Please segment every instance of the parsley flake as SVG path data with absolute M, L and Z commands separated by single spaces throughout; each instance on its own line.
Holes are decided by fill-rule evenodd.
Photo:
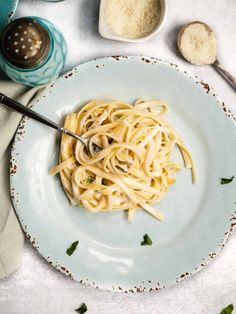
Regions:
M 76 312 L 80 314 L 82 314 L 86 312 L 87 312 L 87 307 L 85 303 L 82 303 L 80 307 L 77 309 L 75 309 Z
M 79 243 L 79 241 L 76 241 L 72 243 L 70 247 L 66 250 L 67 255 L 71 256 L 73 254 L 77 247 Z
M 148 235 L 149 234 L 145 234 L 143 237 L 143 241 L 141 243 L 142 246 L 147 245 L 152 245 L 153 243 L 151 239 Z
M 234 177 L 233 175 L 231 178 L 221 178 L 221 183 L 222 185 L 231 183 L 233 181 Z
M 86 177 L 85 182 L 87 185 L 92 184 L 95 180 L 95 178 L 90 176 L 88 177 Z
M 231 304 L 229 305 L 220 312 L 220 314 L 231 314 L 233 312 L 234 308 L 233 304 Z

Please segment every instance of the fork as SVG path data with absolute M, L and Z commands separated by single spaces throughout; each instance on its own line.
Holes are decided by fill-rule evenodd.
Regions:
M 0 94 L 0 103 L 9 108 L 31 118 L 48 126 L 55 129 L 61 133 L 63 133 L 73 137 L 74 138 L 78 140 L 84 145 L 86 149 L 90 154 L 92 153 L 90 147 L 90 139 L 81 137 L 65 128 L 59 125 L 40 114 L 31 109 L 28 108 L 16 101 L 1 93 Z M 101 150 L 101 148 L 95 144 L 93 142 L 93 147 L 94 151 Z

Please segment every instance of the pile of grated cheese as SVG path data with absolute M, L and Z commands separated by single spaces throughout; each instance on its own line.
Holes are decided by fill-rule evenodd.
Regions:
M 161 5 L 159 0 L 106 0 L 105 5 L 105 14 L 107 22 L 111 29 L 117 34 L 125 38 L 134 39 L 141 38 L 148 35 L 155 29 L 158 24 L 161 14 Z

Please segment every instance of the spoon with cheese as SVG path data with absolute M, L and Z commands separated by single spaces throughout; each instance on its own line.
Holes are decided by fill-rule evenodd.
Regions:
M 212 29 L 206 24 L 198 21 L 193 22 L 189 23 L 182 27 L 178 35 L 177 42 L 178 47 L 180 52 L 185 59 L 191 63 L 197 65 L 213 65 L 227 80 L 236 90 L 236 80 L 222 65 L 217 58 L 217 43 L 215 35 Z

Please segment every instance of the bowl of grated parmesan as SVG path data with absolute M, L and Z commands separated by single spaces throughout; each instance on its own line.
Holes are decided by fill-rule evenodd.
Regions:
M 167 0 L 101 0 L 100 4 L 99 23 L 99 32 L 102 37 L 114 40 L 130 42 L 142 42 L 148 40 L 159 32 L 164 25 L 167 12 Z

